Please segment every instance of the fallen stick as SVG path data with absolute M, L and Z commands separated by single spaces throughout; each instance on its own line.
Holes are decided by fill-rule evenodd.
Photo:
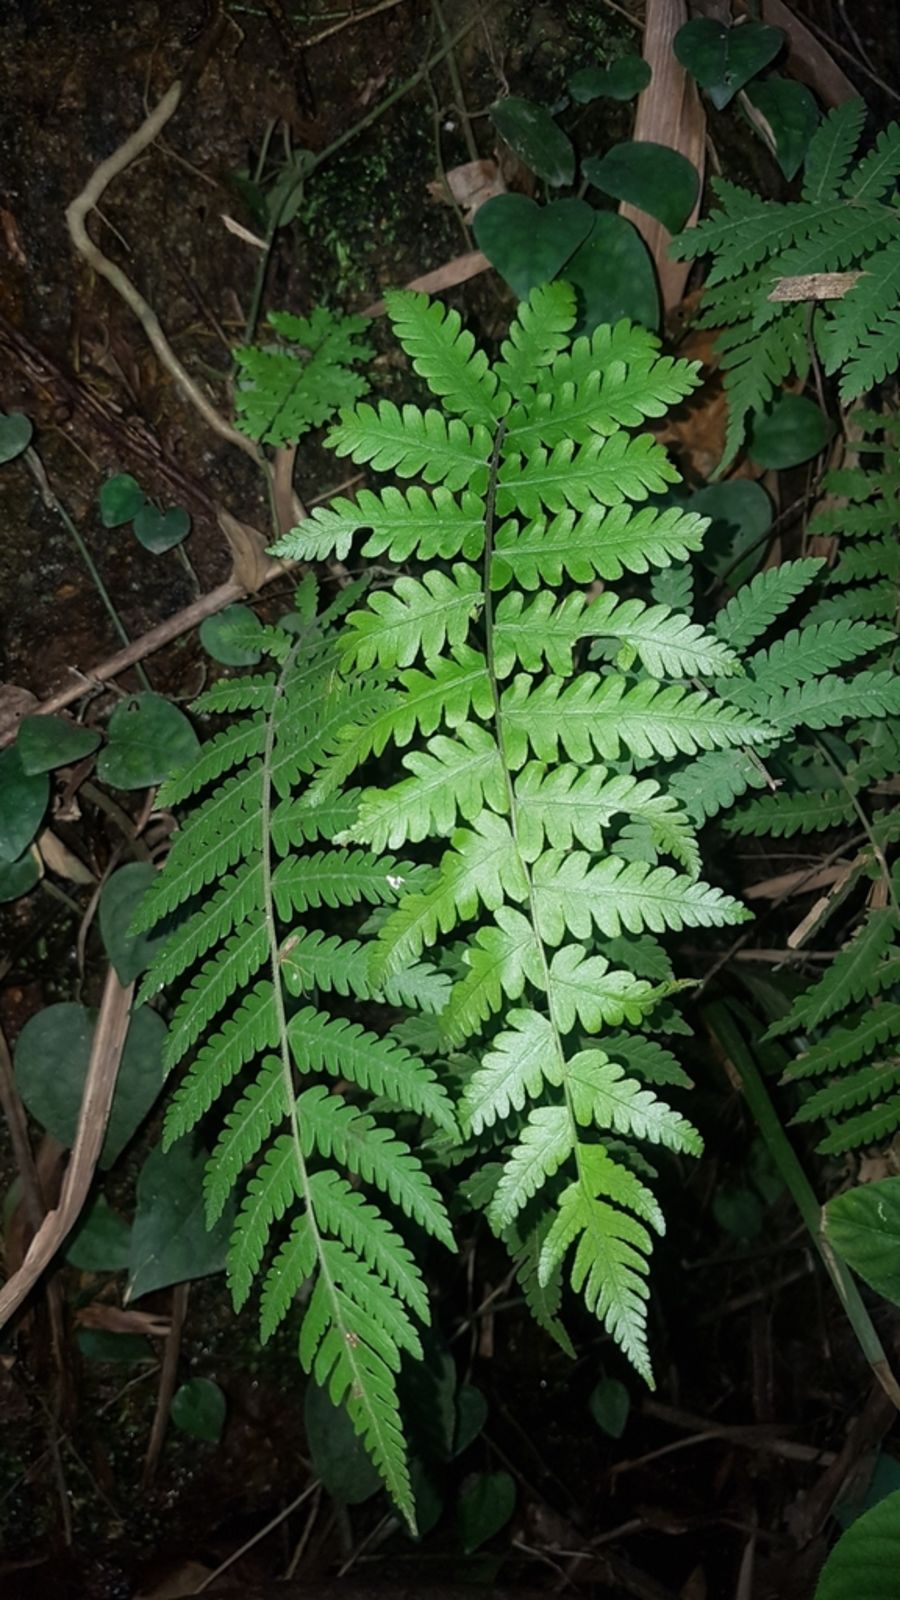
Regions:
M 123 986 L 111 967 L 108 972 L 92 1045 L 82 1098 L 76 1137 L 63 1181 L 59 1205 L 47 1213 L 30 1246 L 22 1264 L 0 1291 L 0 1330 L 12 1318 L 47 1267 L 80 1215 L 89 1191 L 101 1152 L 129 1023 L 134 984 Z

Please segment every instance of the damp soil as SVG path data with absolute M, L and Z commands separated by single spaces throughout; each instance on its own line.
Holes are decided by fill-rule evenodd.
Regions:
M 675 1178 L 666 1213 L 677 1220 L 658 1258 L 653 1335 L 660 1389 L 646 1398 L 593 1327 L 573 1320 L 580 1357 L 573 1365 L 502 1290 L 507 1264 L 488 1237 L 464 1237 L 459 1269 L 438 1279 L 437 1327 L 463 1378 L 486 1394 L 489 1421 L 478 1443 L 436 1475 L 446 1512 L 418 1543 L 391 1525 L 384 1502 L 297 1509 L 233 1569 L 231 1593 L 268 1592 L 305 1538 L 300 1574 L 313 1592 L 349 1564 L 362 1591 L 440 1593 L 446 1583 L 605 1595 L 712 1600 L 734 1593 L 748 1546 L 757 1549 L 753 1597 L 806 1595 L 826 1545 L 820 1530 L 799 1552 L 790 1522 L 843 1442 L 846 1420 L 863 1412 L 870 1391 L 836 1308 L 825 1298 L 786 1198 L 769 1196 L 762 1238 L 738 1244 L 715 1222 L 716 1193 L 744 1184 L 756 1147 L 738 1096 L 701 1056 L 694 1115 L 717 1156 Z M 251 463 L 207 431 L 153 356 L 131 311 L 73 255 L 64 212 L 93 169 L 124 141 L 174 78 L 189 70 L 217 8 L 203 0 L 11 0 L 0 12 L 0 240 L 0 409 L 27 412 L 46 474 L 94 559 L 133 638 L 193 600 L 195 581 L 174 555 L 152 556 L 124 529 L 103 529 L 96 497 L 106 476 L 126 470 L 162 505 L 184 504 L 194 519 L 187 549 L 201 591 L 225 580 L 231 567 L 215 508 L 265 529 L 267 502 Z M 57 1362 L 42 1302 L 0 1351 L 0 1587 L 9 1600 L 110 1600 L 187 1593 L 308 1485 L 302 1387 L 290 1330 L 261 1350 L 250 1310 L 235 1318 L 219 1278 L 192 1285 L 178 1379 L 212 1377 L 226 1392 L 229 1422 L 218 1446 L 170 1430 L 156 1474 L 144 1481 L 163 1345 L 151 1339 L 148 1361 L 129 1366 L 87 1359 L 76 1338 L 86 1305 L 120 1302 L 120 1282 L 63 1269 L 62 1358 Z M 210 60 L 160 141 L 113 185 L 90 227 L 155 309 L 176 353 L 228 413 L 232 344 L 242 338 L 260 259 L 246 186 L 269 128 L 270 148 L 322 150 L 418 69 L 436 43 L 433 9 L 422 0 L 403 0 L 305 50 L 299 45 L 343 17 L 343 7 L 264 0 L 230 5 Z M 446 70 L 439 68 L 321 168 L 273 252 L 264 305 L 304 313 L 318 303 L 357 309 L 470 247 L 458 217 L 431 197 L 437 136 L 446 169 L 468 157 Z M 0 678 L 40 697 L 115 651 L 120 644 L 72 539 L 22 462 L 0 469 Z M 471 22 L 456 51 L 481 152 L 485 153 L 485 108 L 506 88 L 552 103 L 571 69 L 640 41 L 618 9 L 586 0 L 444 0 L 449 28 Z M 59 893 L 4 912 L 0 1017 L 10 1042 L 39 1006 L 75 993 L 95 1004 L 102 984 L 99 939 L 89 932 L 84 965 L 75 944 L 83 903 L 63 884 Z M 515 1518 L 476 1559 L 463 1555 L 455 1506 L 468 1473 L 510 1471 L 518 1492 Z M 208 671 L 193 635 L 147 662 L 153 687 L 187 702 Z M 497 338 L 509 313 L 509 295 L 491 273 L 447 294 L 488 342 Z M 122 840 L 108 815 L 90 804 L 60 829 L 100 872 Z M 634 1408 L 623 1440 L 603 1435 L 588 1405 L 601 1374 L 628 1381 Z M 724 118 L 712 131 L 731 172 L 778 193 L 778 178 L 761 149 L 730 137 Z M 295 485 L 308 500 L 343 476 L 315 439 L 301 449 Z M 411 384 L 376 324 L 375 383 L 401 399 Z M 857 34 L 877 53 L 887 25 L 880 0 L 855 6 Z M 121 1167 L 122 1204 L 159 1127 L 151 1125 Z M 6 1131 L 0 1131 L 0 1192 L 9 1197 L 15 1168 Z M 260 601 L 264 614 L 283 608 L 289 585 L 275 584 Z M 827 28 L 852 51 L 838 7 L 827 6 Z M 607 107 L 606 136 L 625 133 L 626 111 Z M 145 1308 L 168 1316 L 171 1296 L 160 1294 Z M 99 695 L 97 717 L 116 702 Z

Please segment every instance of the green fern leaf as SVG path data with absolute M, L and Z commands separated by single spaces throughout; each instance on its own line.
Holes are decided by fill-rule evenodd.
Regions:
M 540 369 L 547 367 L 568 344 L 570 331 L 576 320 L 575 296 L 571 287 L 562 281 L 534 287 L 525 301 L 520 302 L 516 317 L 510 325 L 508 336 L 501 346 L 501 359 L 496 368 L 498 378 L 511 397 L 517 398 L 531 388 Z
M 532 1199 L 548 1178 L 552 1177 L 569 1158 L 574 1148 L 574 1138 L 570 1114 L 564 1105 L 536 1108 L 530 1115 L 503 1169 L 489 1212 L 489 1220 L 497 1233 L 512 1224 L 525 1205 Z
M 776 618 L 789 608 L 797 597 L 807 588 L 824 564 L 819 559 L 806 558 L 785 562 L 758 574 L 738 591 L 715 618 L 715 627 L 719 637 L 728 642 L 733 650 L 742 650 L 767 631 Z
M 897 917 L 888 907 L 872 911 L 850 944 L 842 950 L 816 984 L 797 999 L 788 1015 L 772 1026 L 768 1032 L 773 1036 L 800 1028 L 807 1030 L 817 1026 L 849 1005 L 878 990 L 878 962 L 890 947 L 897 931 Z
M 550 851 L 536 862 L 533 873 L 534 899 L 540 935 L 552 946 L 560 945 L 567 931 L 577 939 L 587 939 L 595 927 L 602 933 L 616 937 L 623 928 L 630 932 L 679 930 L 687 926 L 720 926 L 743 922 L 749 915 L 739 903 L 715 887 L 680 876 L 667 866 L 650 868 L 644 862 L 624 862 L 611 855 L 592 865 L 587 853 Z
M 265 964 L 269 954 L 267 931 L 260 912 L 259 917 L 246 920 L 226 942 L 214 958 L 206 962 L 182 996 L 173 1016 L 163 1048 L 163 1068 L 168 1072 L 179 1062 L 234 993 L 244 988 Z
M 300 1073 L 327 1072 L 339 1079 L 347 1078 L 361 1088 L 388 1099 L 399 1107 L 429 1118 L 452 1135 L 457 1131 L 451 1103 L 443 1086 L 438 1083 L 431 1068 L 389 1038 L 382 1039 L 344 1018 L 334 1018 L 311 1007 L 305 1007 L 294 1015 L 288 1023 L 287 1036 L 297 1069 Z
M 855 814 L 852 803 L 843 791 L 824 791 L 766 795 L 752 801 L 726 820 L 724 825 L 727 831 L 745 836 L 771 836 L 775 838 L 790 838 L 799 834 L 835 828 L 852 820 Z
M 669 786 L 671 795 L 683 808 L 690 820 L 699 826 L 722 810 L 730 808 L 748 789 L 764 787 L 767 781 L 765 769 L 750 751 L 713 751 L 705 754 L 673 774 Z
M 671 508 L 661 511 L 647 507 L 635 514 L 622 505 L 605 511 L 596 505 L 577 519 L 572 511 L 559 513 L 549 524 L 542 518 L 520 530 L 512 520 L 498 528 L 492 572 L 493 587 L 503 588 L 512 578 L 525 589 L 536 589 L 542 582 L 557 587 L 564 573 L 576 583 L 589 583 L 598 577 L 611 582 L 620 579 L 625 572 L 644 574 L 653 567 L 666 567 L 673 561 L 680 561 L 701 548 L 707 522 L 701 516 Z
M 430 834 L 445 837 L 452 832 L 460 817 L 470 822 L 488 805 L 497 812 L 507 810 L 506 775 L 494 737 L 476 724 L 462 724 L 454 740 L 440 734 L 428 742 L 427 753 L 416 751 L 404 757 L 404 765 L 415 775 L 385 790 L 368 790 L 363 796 L 353 836 L 366 840 L 377 850 L 423 839 Z
M 270 982 L 256 984 L 218 1032 L 206 1041 L 172 1096 L 166 1114 L 163 1139 L 165 1149 L 195 1127 L 223 1091 L 245 1065 L 279 1044 L 279 1025 Z
M 406 291 L 389 291 L 384 299 L 396 336 L 411 358 L 414 370 L 426 380 L 431 391 L 442 400 L 446 410 L 461 416 L 470 424 L 483 424 L 492 430 L 505 407 L 506 396 L 498 388 L 498 376 L 489 366 L 485 352 L 476 349 L 473 336 L 463 329 L 458 312 L 428 300 L 427 295 Z
M 499 517 L 517 514 L 536 519 L 546 511 L 560 513 L 569 508 L 584 512 L 593 504 L 614 508 L 627 499 L 641 500 L 652 494 L 662 493 L 669 484 L 678 481 L 678 474 L 659 445 L 648 435 L 630 437 L 622 431 L 605 438 L 593 436 L 581 446 L 566 438 L 549 452 L 540 446 L 533 449 L 527 458 L 515 453 L 507 456 L 501 464 L 497 483 L 496 506 Z
M 826 1037 L 790 1064 L 784 1075 L 784 1081 L 792 1081 L 843 1069 L 860 1061 L 900 1035 L 900 1003 L 883 1003 L 876 1007 L 869 1007 L 845 1026 L 831 1028 Z
M 880 132 L 874 145 L 844 184 L 844 193 L 851 199 L 857 201 L 868 201 L 879 200 L 893 191 L 900 173 L 900 126 L 893 122 Z
M 637 658 L 651 677 L 661 678 L 669 676 L 697 677 L 730 674 L 739 670 L 738 658 L 724 642 L 706 633 L 702 627 L 664 605 L 650 607 L 637 599 L 619 600 L 612 592 L 605 592 L 592 602 L 584 618 L 583 635 L 615 641 L 616 659 L 620 665 L 630 666 Z M 592 656 L 596 656 L 604 647 L 593 646 Z
M 458 417 L 446 421 L 440 411 L 432 409 L 423 412 L 411 404 L 404 405 L 401 412 L 393 402 L 381 400 L 377 408 L 364 404 L 343 415 L 341 422 L 331 430 L 327 442 L 338 456 L 348 456 L 357 464 L 371 463 L 378 470 L 394 470 L 402 479 L 420 474 L 428 484 L 444 483 L 449 490 L 469 488 L 476 493 L 483 493 L 487 480 L 487 462 L 491 448 L 490 434 L 481 423 L 470 428 Z
M 409 666 L 422 651 L 428 657 L 439 657 L 446 641 L 451 647 L 464 645 L 472 616 L 481 605 L 481 591 L 476 572 L 467 565 L 457 564 L 449 577 L 437 570 L 430 571 L 423 582 L 407 577 L 398 577 L 391 592 L 382 591 L 372 596 L 367 610 L 350 613 L 346 623 L 348 632 L 344 648 L 344 663 L 363 671 L 377 664 L 388 667 Z
M 273 1130 L 286 1120 L 291 1108 L 285 1090 L 285 1074 L 282 1060 L 275 1055 L 263 1058 L 256 1077 L 226 1117 L 219 1138 L 207 1163 L 204 1176 L 204 1192 L 207 1226 L 211 1227 L 221 1216 L 243 1170 L 257 1155 Z
M 611 969 L 609 961 L 599 955 L 588 955 L 581 945 L 563 946 L 555 952 L 548 973 L 548 991 L 552 1012 L 560 1032 L 567 1033 L 579 1022 L 588 1033 L 597 1033 L 607 1026 L 617 1027 L 626 1022 L 638 1028 L 663 996 L 672 992 L 674 985 L 665 984 L 657 988 L 628 971 Z
M 454 985 L 441 1018 L 441 1030 L 448 1043 L 459 1045 L 479 1031 L 483 1022 L 501 1009 L 505 999 L 515 1001 L 520 1000 L 528 980 L 539 988 L 544 987 L 544 963 L 532 924 L 528 918 L 512 907 L 502 906 L 494 913 L 494 921 L 479 929 L 463 952 L 465 975 Z
M 893 635 L 886 629 L 854 623 L 845 618 L 789 630 L 767 648 L 751 657 L 747 665 L 755 684 L 768 693 L 820 676 L 836 667 L 870 653 L 880 645 L 891 641 Z
M 864 102 L 858 98 L 843 103 L 829 112 L 811 139 L 804 162 L 803 199 L 815 203 L 837 196 L 858 144 L 866 114 Z

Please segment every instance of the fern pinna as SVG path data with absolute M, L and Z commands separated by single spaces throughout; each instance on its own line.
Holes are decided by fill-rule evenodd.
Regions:
M 848 861 L 835 890 L 804 923 L 803 944 L 825 932 L 833 945 L 839 917 L 845 920 L 842 947 L 817 979 L 799 995 L 771 1032 L 795 1038 L 797 1052 L 784 1077 L 807 1090 L 795 1119 L 800 1124 L 824 1122 L 827 1129 L 817 1148 L 826 1155 L 887 1140 L 900 1128 L 900 869 L 888 859 L 900 835 L 900 820 L 894 802 L 900 763 L 900 685 L 895 668 L 900 599 L 900 468 L 897 455 L 898 419 L 861 411 L 849 417 L 850 450 L 857 460 L 825 474 L 822 503 L 810 521 L 809 533 L 839 541 L 838 555 L 801 627 L 789 631 L 749 662 L 745 695 L 754 679 L 779 699 L 753 700 L 762 713 L 776 721 L 789 706 L 796 741 L 782 750 L 774 767 L 778 789 L 740 806 L 725 823 L 732 833 L 786 838 L 842 828 Z M 855 659 L 866 658 L 862 670 L 836 677 L 831 669 Z
M 741 653 L 817 567 L 756 590 L 730 625 L 708 631 L 667 604 L 632 593 L 642 576 L 684 563 L 703 541 L 705 520 L 662 498 L 677 476 L 660 445 L 635 429 L 687 395 L 698 381 L 693 365 L 661 356 L 654 337 L 626 322 L 573 341 L 573 292 L 559 283 L 532 292 L 492 368 L 453 314 L 413 293 L 387 297 L 397 336 L 440 406 L 357 405 L 330 433 L 333 449 L 400 480 L 319 509 L 275 549 L 306 562 L 358 554 L 402 569 L 363 605 L 353 589 L 317 620 L 304 587 L 299 632 L 264 631 L 276 670 L 212 688 L 198 708 L 240 715 L 163 798 L 194 807 L 140 916 L 141 926 L 187 911 L 147 978 L 147 991 L 180 984 L 168 1062 L 191 1057 L 168 1110 L 166 1139 L 186 1135 L 222 1098 L 226 1115 L 208 1170 L 210 1216 L 238 1184 L 244 1191 L 228 1269 L 238 1305 L 260 1278 L 263 1334 L 303 1298 L 300 1362 L 347 1410 L 401 1508 L 413 1512 L 394 1381 L 403 1351 L 415 1356 L 427 1307 L 410 1226 L 453 1244 L 445 1211 L 426 1169 L 389 1123 L 425 1120 L 419 1151 L 426 1163 L 471 1162 L 460 1186 L 514 1253 L 526 1297 L 541 1321 L 567 1345 L 558 1310 L 566 1277 L 648 1382 L 647 1275 L 652 1236 L 664 1227 L 645 1147 L 697 1153 L 699 1135 L 659 1091 L 687 1083 L 665 1039 L 678 1025 L 668 998 L 678 986 L 658 934 L 743 921 L 743 907 L 698 876 L 704 761 L 755 771 L 793 727 L 740 702 Z
M 840 395 L 845 403 L 858 398 L 900 364 L 900 218 L 895 201 L 900 165 L 900 125 L 889 124 L 865 157 L 853 164 L 866 113 L 862 101 L 852 100 L 831 111 L 812 138 L 805 160 L 802 198 L 777 204 L 727 181 L 712 179 L 721 208 L 677 238 L 672 253 L 691 259 L 710 253 L 714 258 L 706 283 L 699 326 L 724 329 L 716 343 L 729 400 L 729 419 L 721 472 L 741 449 L 750 417 L 764 409 L 780 386 L 795 373 L 804 381 L 810 368 L 809 327 L 827 374 L 840 373 Z M 849 274 L 830 283 L 831 274 Z

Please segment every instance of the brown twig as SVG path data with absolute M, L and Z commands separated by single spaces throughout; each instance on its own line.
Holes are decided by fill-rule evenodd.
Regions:
M 176 80 L 142 124 L 103 162 L 97 167 L 82 191 L 69 205 L 66 212 L 67 225 L 75 249 L 96 273 L 105 279 L 136 316 L 160 362 L 170 373 L 186 398 L 217 435 L 246 454 L 265 471 L 265 460 L 256 443 L 230 425 L 211 402 L 175 354 L 153 309 L 121 268 L 104 254 L 91 238 L 86 227 L 87 218 L 97 207 L 110 183 L 123 172 L 150 146 L 178 109 L 183 93 L 183 83 Z
M 32 1242 L 21 1266 L 0 1291 L 0 1329 L 11 1319 L 43 1272 L 79 1217 L 90 1188 L 102 1147 L 130 1017 L 130 1008 L 134 985 L 122 986 L 112 968 L 108 972 L 94 1035 L 82 1099 L 76 1136 L 62 1187 L 59 1205 L 46 1215 Z
M 378 0 L 378 3 L 361 12 L 353 12 L 302 43 L 299 48 L 303 50 L 311 49 L 346 28 L 360 23 L 377 14 L 393 8 L 400 4 L 402 0 Z
M 156 1407 L 142 1473 L 142 1487 L 147 1488 L 153 1480 L 159 1462 L 171 1412 L 171 1404 L 174 1393 L 190 1290 L 189 1281 L 175 1286 L 172 1297 L 171 1319 L 166 1338 L 163 1359 L 161 1367 Z

